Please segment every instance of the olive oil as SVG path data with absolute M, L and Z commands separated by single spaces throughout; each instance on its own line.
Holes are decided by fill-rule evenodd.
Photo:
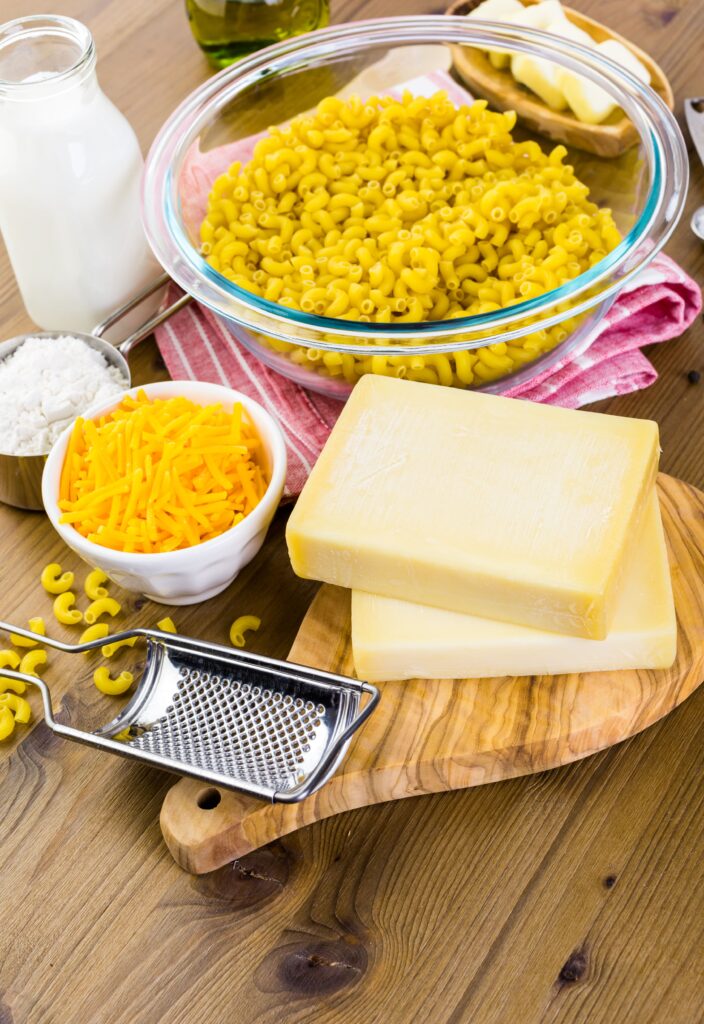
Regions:
M 194 36 L 214 67 L 221 68 L 256 50 L 290 37 L 308 32 L 327 25 L 329 16 L 329 0 L 185 0 L 188 16 Z

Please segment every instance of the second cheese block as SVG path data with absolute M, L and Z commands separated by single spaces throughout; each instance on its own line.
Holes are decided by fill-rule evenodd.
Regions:
M 300 576 L 391 597 L 573 635 L 605 638 L 628 540 L 638 523 L 656 474 L 659 452 L 656 423 L 570 410 L 368 374 L 360 380 L 337 421 L 287 524 L 287 542 L 294 571 Z
M 667 553 L 657 498 L 654 492 L 645 510 L 644 521 L 629 554 L 610 632 L 606 640 L 589 640 L 446 611 L 356 591 L 352 594 L 352 640 L 355 669 L 358 677 L 373 682 L 414 678 L 453 679 L 559 674 L 630 669 L 658 669 L 671 667 L 676 653 L 676 621 Z

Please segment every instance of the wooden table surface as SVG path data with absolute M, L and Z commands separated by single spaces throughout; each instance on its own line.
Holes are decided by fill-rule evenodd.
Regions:
M 41 721 L 5 754 L 0 770 L 0 1024 L 240 1024 L 308 1021 L 371 1024 L 536 1024 L 542 1022 L 609 1024 L 696 1024 L 704 1020 L 704 888 L 700 881 L 704 852 L 704 688 L 667 719 L 619 747 L 561 770 L 452 794 L 406 800 L 329 819 L 202 878 L 189 877 L 174 864 L 161 840 L 157 813 L 171 778 L 53 738 Z M 88 23 L 97 40 L 101 84 L 131 120 L 145 149 L 165 117 L 209 72 L 189 32 L 181 0 L 42 0 L 41 10 L 70 14 Z M 704 384 L 688 383 L 688 370 L 704 370 L 704 329 L 699 321 L 682 337 L 649 353 L 661 376 L 649 391 L 601 404 L 601 408 L 627 415 L 654 417 L 662 426 L 662 469 L 704 488 Z M 580 9 L 606 21 L 654 55 L 671 78 L 678 102 L 704 92 L 704 0 L 576 0 Z M 209 634 L 217 639 L 234 611 L 254 611 L 264 619 L 252 649 L 285 657 L 315 587 L 293 577 L 286 558 L 281 514 L 261 555 L 214 607 Z M 35 571 L 53 556 L 73 566 L 43 518 L 3 509 L 0 518 L 3 615 L 25 620 L 42 602 Z M 105 715 L 105 701 L 90 684 L 90 671 L 83 665 L 54 677 L 66 719 Z M 693 153 L 689 209 L 667 249 L 700 282 L 704 276 L 704 249 L 688 230 L 689 213 L 704 200 L 704 176 Z M 4 256 L 0 263 L 0 338 L 29 328 Z M 336 21 L 394 13 L 389 0 L 332 1 Z M 154 346 L 147 343 L 132 360 L 137 381 L 165 375 Z M 3 18 L 33 13 L 28 0 L 2 0 Z M 411 0 L 395 13 L 441 13 L 426 0 Z M 154 609 L 131 603 L 136 620 L 154 623 Z M 185 632 L 198 611 L 174 613 Z

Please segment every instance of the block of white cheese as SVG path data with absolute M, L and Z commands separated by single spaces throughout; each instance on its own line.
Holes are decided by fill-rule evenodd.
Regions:
M 584 123 L 597 124 L 602 123 L 618 105 L 616 99 L 608 92 L 587 78 L 564 68 L 560 76 L 559 84 L 571 109 L 578 119 Z M 602 42 L 596 47 L 597 51 L 608 57 L 633 74 L 646 85 L 650 83 L 650 73 L 638 58 L 625 46 L 617 40 L 610 39 Z
M 352 642 L 357 677 L 371 682 L 414 678 L 453 679 L 667 668 L 673 663 L 676 652 L 676 621 L 666 547 L 656 493 L 651 494 L 635 543 L 629 552 L 609 634 L 605 640 L 589 640 L 446 611 L 356 591 L 352 595 Z
M 299 576 L 423 604 L 579 636 L 606 637 L 627 545 L 637 525 L 656 474 L 659 455 L 658 428 L 654 422 L 583 412 L 368 374 L 355 386 L 299 498 L 287 525 L 287 541 L 293 569 Z

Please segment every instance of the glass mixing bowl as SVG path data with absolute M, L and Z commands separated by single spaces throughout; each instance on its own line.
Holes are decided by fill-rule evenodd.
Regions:
M 675 119 L 656 93 L 614 62 L 577 43 L 533 30 L 446 16 L 383 18 L 336 26 L 269 47 L 213 77 L 188 97 L 161 128 L 147 159 L 143 191 L 144 227 L 157 257 L 176 282 L 220 318 L 227 334 L 277 371 L 314 390 L 344 399 L 360 373 L 376 371 L 504 393 L 586 346 L 615 297 L 663 246 L 680 216 L 687 188 L 687 152 Z M 437 321 L 381 324 L 329 318 L 291 309 L 245 291 L 214 270 L 201 255 L 199 231 L 210 183 L 236 159 L 251 154 L 252 138 L 309 110 L 325 96 L 382 95 L 406 85 L 412 93 L 428 94 L 438 89 L 438 73 L 450 70 L 453 45 L 506 49 L 544 58 L 586 76 L 615 97 L 636 128 L 638 143 L 619 157 L 605 158 L 570 148 L 567 157 L 599 206 L 611 208 L 623 240 L 588 271 L 539 296 L 484 314 Z M 503 345 L 518 338 L 530 353 L 530 361 L 507 368 Z M 494 369 L 481 375 L 464 354 L 490 346 Z M 533 135 L 547 151 L 555 141 Z M 519 124 L 513 135 L 526 137 Z

